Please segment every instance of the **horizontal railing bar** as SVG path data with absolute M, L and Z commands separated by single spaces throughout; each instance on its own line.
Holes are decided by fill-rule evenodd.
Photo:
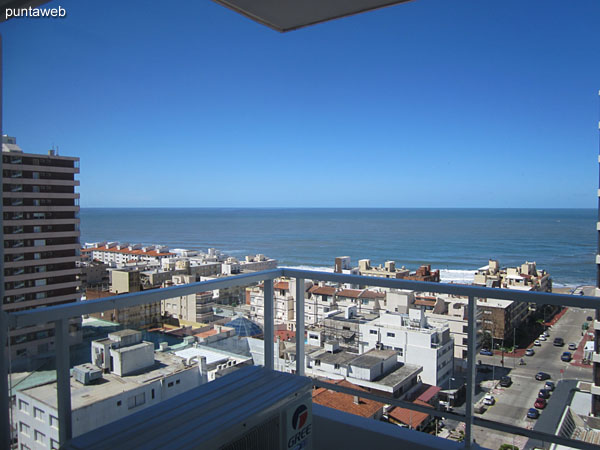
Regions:
M 20 328 L 66 318 L 78 317 L 83 315 L 101 312 L 111 309 L 119 309 L 163 300 L 175 297 L 183 296 L 200 292 L 239 286 L 276 278 L 282 275 L 280 268 L 218 279 L 204 281 L 178 286 L 143 291 L 98 299 L 69 303 L 61 305 L 51 306 L 10 313 L 8 318 L 10 328 Z
M 74 317 L 92 313 L 149 303 L 175 297 L 199 292 L 237 286 L 279 277 L 283 276 L 313 280 L 392 288 L 466 296 L 470 295 L 481 298 L 490 298 L 542 304 L 600 309 L 600 298 L 588 296 L 578 296 L 562 294 L 479 287 L 464 285 L 371 277 L 286 268 L 274 269 L 184 285 L 138 292 L 99 299 L 9 313 L 9 324 L 11 328 L 27 326 L 68 317 Z
M 283 268 L 283 275 L 287 277 L 295 277 L 323 281 L 330 281 L 340 283 L 411 290 L 415 291 L 451 294 L 466 297 L 471 296 L 482 298 L 498 299 L 541 304 L 547 304 L 559 306 L 567 306 L 587 308 L 600 308 L 600 298 L 589 296 L 581 296 L 533 291 L 523 291 L 507 289 L 481 287 L 477 286 L 445 283 L 417 281 L 400 279 L 391 279 L 325 272 L 313 271 L 301 269 Z

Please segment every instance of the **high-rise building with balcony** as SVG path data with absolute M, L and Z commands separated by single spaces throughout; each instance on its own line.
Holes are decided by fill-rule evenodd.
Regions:
M 81 296 L 77 277 L 81 269 L 75 265 L 79 258 L 79 194 L 74 191 L 79 184 L 74 175 L 79 172 L 79 158 L 60 156 L 52 149 L 47 155 L 24 153 L 16 143 L 16 137 L 2 136 L 3 171 L 2 175 L 4 263 L 4 296 L 2 306 L 4 311 L 11 312 L 38 307 L 79 301 Z M 10 333 L 10 349 L 12 361 L 25 360 L 32 361 L 31 357 L 40 356 L 52 351 L 54 346 L 54 324 L 40 324 Z M 75 340 L 80 336 L 78 323 L 72 322 L 70 326 L 70 337 Z

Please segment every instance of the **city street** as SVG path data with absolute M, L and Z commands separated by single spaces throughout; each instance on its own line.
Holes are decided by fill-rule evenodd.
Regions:
M 505 355 L 503 369 L 501 365 L 501 356 L 477 356 L 482 363 L 494 366 L 494 377 L 497 381 L 503 375 L 509 375 L 514 383 L 508 388 L 497 387 L 491 390 L 496 400 L 496 404 L 490 407 L 481 417 L 488 419 L 554 434 L 558 423 L 566 405 L 570 399 L 578 381 L 592 381 L 592 366 L 579 366 L 561 361 L 560 357 L 563 352 L 568 350 L 568 344 L 572 342 L 578 345 L 582 339 L 582 326 L 587 316 L 594 315 L 593 311 L 576 308 L 570 308 L 560 320 L 549 330 L 550 337 L 538 347 L 533 347 L 536 355 L 529 357 L 523 357 L 527 365 L 519 365 L 519 358 L 510 358 Z M 548 404 L 537 420 L 526 418 L 527 410 L 531 408 L 545 382 L 535 380 L 535 374 L 541 371 L 550 374 L 557 387 L 548 400 Z M 513 443 L 511 438 L 482 429 L 476 432 L 475 437 L 480 445 L 493 449 L 497 448 L 503 443 Z M 527 438 L 516 436 L 513 441 L 520 449 L 541 446 L 539 442 L 527 443 Z M 553 340 L 557 337 L 562 337 L 565 343 L 565 347 L 554 347 Z M 475 396 L 478 401 L 487 393 L 485 388 Z M 492 379 L 492 372 L 482 374 L 487 379 Z M 488 382 L 483 385 L 492 385 Z

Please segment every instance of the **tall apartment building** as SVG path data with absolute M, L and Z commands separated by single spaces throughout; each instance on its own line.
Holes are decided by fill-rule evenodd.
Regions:
M 59 156 L 51 149 L 47 155 L 25 153 L 19 148 L 14 137 L 2 136 L 3 174 L 3 211 L 4 275 L 5 289 L 2 307 L 6 312 L 79 301 L 80 297 L 78 275 L 81 269 L 75 265 L 79 259 L 79 194 L 74 191 L 79 184 L 74 175 L 79 172 L 79 158 Z M 40 324 L 36 326 L 10 332 L 10 347 L 13 360 L 43 354 L 53 350 L 54 329 L 52 324 Z M 80 339 L 80 325 L 75 321 L 70 324 L 71 338 Z

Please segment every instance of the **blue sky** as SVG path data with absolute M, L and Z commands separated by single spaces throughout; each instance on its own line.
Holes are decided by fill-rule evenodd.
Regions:
M 13 19 L 0 25 L 4 50 L 3 132 L 15 136 L 24 151 L 36 153 L 58 144 L 61 154 L 81 156 L 81 206 L 106 206 L 491 207 L 596 207 L 600 66 L 600 1 L 520 0 L 420 0 L 284 34 L 280 34 L 209 1 L 164 2 L 67 0 L 46 5 L 61 5 L 69 12 L 66 19 Z

